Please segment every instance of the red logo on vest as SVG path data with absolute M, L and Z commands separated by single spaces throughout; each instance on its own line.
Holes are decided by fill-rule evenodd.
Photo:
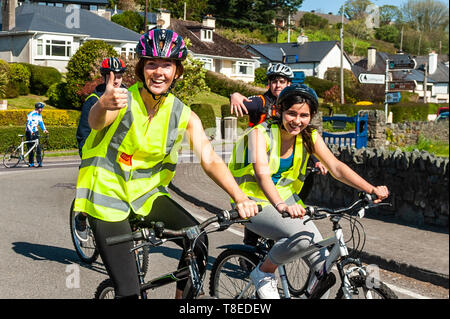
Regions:
M 132 159 L 133 155 L 129 155 L 125 153 L 122 152 L 119 158 L 119 162 L 123 163 L 123 164 L 128 166 L 132 166 Z

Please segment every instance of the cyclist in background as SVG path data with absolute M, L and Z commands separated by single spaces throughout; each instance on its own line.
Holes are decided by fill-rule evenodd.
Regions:
M 152 221 L 162 221 L 168 229 L 179 229 L 199 224 L 188 211 L 172 199 L 166 188 L 174 176 L 178 154 L 185 133 L 206 174 L 235 200 L 240 217 L 247 218 L 257 214 L 258 208 L 255 202 L 249 199 L 238 186 L 224 162 L 214 151 L 204 131 L 199 117 L 170 92 L 176 81 L 182 76 L 184 69 L 182 62 L 187 56 L 187 50 L 183 38 L 173 31 L 164 29 L 152 29 L 141 36 L 135 51 L 139 58 L 135 70 L 138 82 L 126 90 L 113 87 L 114 75 L 112 71 L 104 93 L 89 112 L 89 123 L 92 130 L 83 147 L 82 161 L 78 177 L 74 211 L 87 213 L 94 235 L 97 248 L 113 283 L 116 297 L 139 297 L 140 288 L 134 255 L 129 253 L 134 243 L 128 242 L 110 246 L 105 243 L 107 237 L 132 233 L 128 218 L 135 214 L 143 218 L 143 223 L 150 226 Z M 194 248 L 200 273 L 205 273 L 207 262 L 207 235 L 202 233 Z M 181 299 L 187 280 L 177 282 L 176 297 Z M 178 267 L 186 266 L 184 249 Z
M 94 89 L 93 93 L 88 96 L 83 104 L 80 118 L 76 134 L 80 157 L 82 156 L 82 148 L 84 144 L 87 137 L 89 136 L 91 129 L 88 122 L 88 118 L 89 112 L 92 107 L 99 99 L 103 94 L 106 88 L 106 84 L 109 80 L 110 72 L 114 72 L 115 78 L 114 83 L 114 87 L 119 88 L 128 88 L 122 84 L 123 74 L 126 70 L 125 64 L 120 58 L 114 57 L 110 57 L 103 60 L 100 68 L 100 72 L 103 78 L 104 83 L 100 84 Z
M 82 149 L 87 138 L 91 131 L 88 120 L 89 113 L 92 107 L 104 93 L 106 88 L 106 83 L 109 83 L 110 72 L 114 72 L 114 88 L 128 88 L 122 84 L 123 74 L 126 70 L 125 63 L 120 58 L 114 57 L 110 57 L 103 60 L 100 67 L 100 72 L 103 78 L 104 83 L 100 84 L 94 89 L 93 93 L 88 96 L 83 104 L 80 118 L 76 134 L 80 157 L 82 157 Z M 75 216 L 75 234 L 80 241 L 87 241 L 88 239 L 86 219 L 87 215 L 84 213 L 80 213 Z
M 274 273 L 278 266 L 289 262 L 316 242 L 323 239 L 313 222 L 304 223 L 301 219 L 306 214 L 302 200 L 298 195 L 303 185 L 301 176 L 305 174 L 308 157 L 313 154 L 325 165 L 334 178 L 354 188 L 364 191 L 369 194 L 376 194 L 378 198 L 375 202 L 379 202 L 388 196 L 389 192 L 386 186 L 373 186 L 342 162 L 336 158 L 310 123 L 318 109 L 318 99 L 315 91 L 305 85 L 294 85 L 285 88 L 277 98 L 277 114 L 269 120 L 258 125 L 240 138 L 235 145 L 229 166 L 231 172 L 246 195 L 263 206 L 263 210 L 247 224 L 248 228 L 259 235 L 276 241 L 267 258 L 251 272 L 250 277 L 256 288 L 260 298 L 279 299 L 276 279 Z M 328 249 L 324 248 L 308 256 L 305 261 L 315 272 L 315 276 L 319 279 L 318 284 L 327 287 L 328 277 L 322 273 L 324 263 L 328 254 Z M 286 211 L 294 221 L 281 216 Z
M 230 97 L 230 110 L 232 115 L 234 111 L 237 116 L 243 116 L 244 113 L 249 115 L 249 128 L 261 123 L 268 118 L 275 115 L 276 109 L 276 101 L 279 95 L 284 88 L 291 85 L 291 82 L 294 76 L 292 69 L 288 66 L 282 63 L 270 64 L 266 71 L 266 75 L 268 82 L 268 89 L 264 94 L 252 96 L 248 98 L 237 92 L 233 93 Z M 307 197 L 312 189 L 314 177 L 313 174 L 308 174 L 305 179 L 302 191 L 299 195 L 304 201 Z M 244 237 L 243 242 L 248 245 L 256 246 L 259 236 L 246 227 L 244 229 Z M 327 175 L 327 168 L 322 164 L 313 156 L 311 156 L 308 165 L 319 168 L 321 175 Z
M 39 134 L 38 125 L 44 133 L 48 133 L 45 127 L 41 113 L 46 104 L 38 101 L 35 105 L 35 110 L 28 113 L 27 118 L 25 136 L 26 134 L 26 141 L 33 141 L 40 138 Z M 41 150 L 40 144 L 37 145 L 36 152 L 36 157 L 37 163 L 36 167 L 42 167 Z M 34 167 L 34 150 L 32 150 L 29 155 L 29 167 Z M 27 143 L 28 150 L 33 146 L 32 143 Z

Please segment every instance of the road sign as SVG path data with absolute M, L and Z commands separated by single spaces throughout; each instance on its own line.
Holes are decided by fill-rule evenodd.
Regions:
M 396 82 L 389 82 L 389 86 L 388 90 L 393 91 L 397 91 L 408 90 L 406 91 L 414 90 L 415 88 L 415 82 L 413 81 L 400 81 Z
M 415 60 L 416 59 L 412 59 L 408 57 L 410 56 L 406 56 L 404 57 L 403 57 L 395 59 L 389 61 L 389 69 L 413 69 L 415 68 L 417 64 Z
M 386 103 L 392 104 L 395 103 L 399 103 L 401 98 L 401 93 L 399 92 L 391 92 L 386 94 Z
M 371 74 L 361 73 L 358 78 L 360 83 L 365 84 L 385 84 L 385 75 L 383 74 Z
M 302 71 L 295 71 L 294 73 L 294 77 L 292 81 L 293 84 L 300 84 L 304 83 L 305 77 L 305 73 Z

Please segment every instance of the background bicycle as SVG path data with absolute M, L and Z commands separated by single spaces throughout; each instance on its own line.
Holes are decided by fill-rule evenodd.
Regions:
M 8 148 L 3 157 L 3 165 L 8 168 L 13 168 L 17 166 L 21 161 L 25 162 L 26 158 L 31 152 L 36 151 L 38 146 L 40 146 L 41 152 L 41 162 L 42 164 L 45 154 L 45 150 L 48 146 L 48 142 L 49 134 L 46 134 L 41 138 L 29 141 L 24 141 L 24 135 L 18 135 L 21 139 L 19 144 L 13 144 Z M 27 148 L 31 145 L 30 149 Z
M 323 240 L 313 245 L 298 258 L 306 256 L 324 247 L 328 247 L 329 255 L 326 261 L 326 272 L 315 277 L 311 271 L 306 277 L 304 273 L 286 275 L 286 267 L 282 266 L 278 268 L 284 298 L 296 297 L 313 299 L 322 297 L 337 281 L 331 267 L 336 266 L 340 279 L 340 286 L 336 296 L 337 299 L 366 298 L 394 299 L 398 297 L 383 283 L 377 278 L 371 277 L 370 269 L 362 264 L 358 257 L 364 248 L 365 236 L 363 227 L 353 214 L 357 211 L 357 216 L 363 218 L 365 209 L 387 204 L 385 203 L 373 204 L 371 196 L 361 192 L 360 198 L 348 207 L 334 210 L 322 207 L 308 207 L 307 212 L 310 217 L 306 222 L 330 217 L 335 236 Z M 210 295 L 219 298 L 245 299 L 257 297 L 255 289 L 249 278 L 250 273 L 265 257 L 270 247 L 259 246 L 253 249 L 243 245 L 234 245 L 232 246 L 224 246 L 225 250 L 217 258 L 212 268 L 210 280 Z M 339 223 L 342 218 L 350 221 L 351 238 L 346 242 L 343 236 L 342 229 Z M 349 253 L 347 242 L 352 242 L 353 250 Z

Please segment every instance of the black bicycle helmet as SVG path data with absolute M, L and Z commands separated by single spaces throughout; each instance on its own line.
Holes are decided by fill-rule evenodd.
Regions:
M 114 57 L 108 57 L 110 58 L 105 58 L 102 62 L 100 69 L 100 73 L 103 75 L 108 75 L 111 71 L 117 73 L 121 73 L 125 72 L 126 68 L 125 64 L 120 58 Z
M 45 106 L 45 104 L 41 102 L 37 102 L 36 104 L 35 102 L 35 109 L 42 108 L 46 107 Z
M 276 76 L 281 76 L 287 78 L 288 80 L 292 80 L 294 76 L 291 68 L 281 63 L 271 64 L 269 66 L 266 73 L 267 78 L 270 79 Z
M 276 105 L 281 106 L 283 102 L 289 97 L 294 95 L 298 95 L 310 101 L 312 105 L 310 105 L 311 113 L 316 113 L 319 105 L 317 93 L 311 88 L 304 84 L 296 84 L 294 85 L 288 86 L 282 90 L 278 97 Z
M 140 38 L 136 48 L 136 52 L 139 58 L 160 58 L 180 60 L 185 60 L 187 56 L 187 50 L 183 38 L 173 31 L 166 29 L 152 29 L 143 34 Z

